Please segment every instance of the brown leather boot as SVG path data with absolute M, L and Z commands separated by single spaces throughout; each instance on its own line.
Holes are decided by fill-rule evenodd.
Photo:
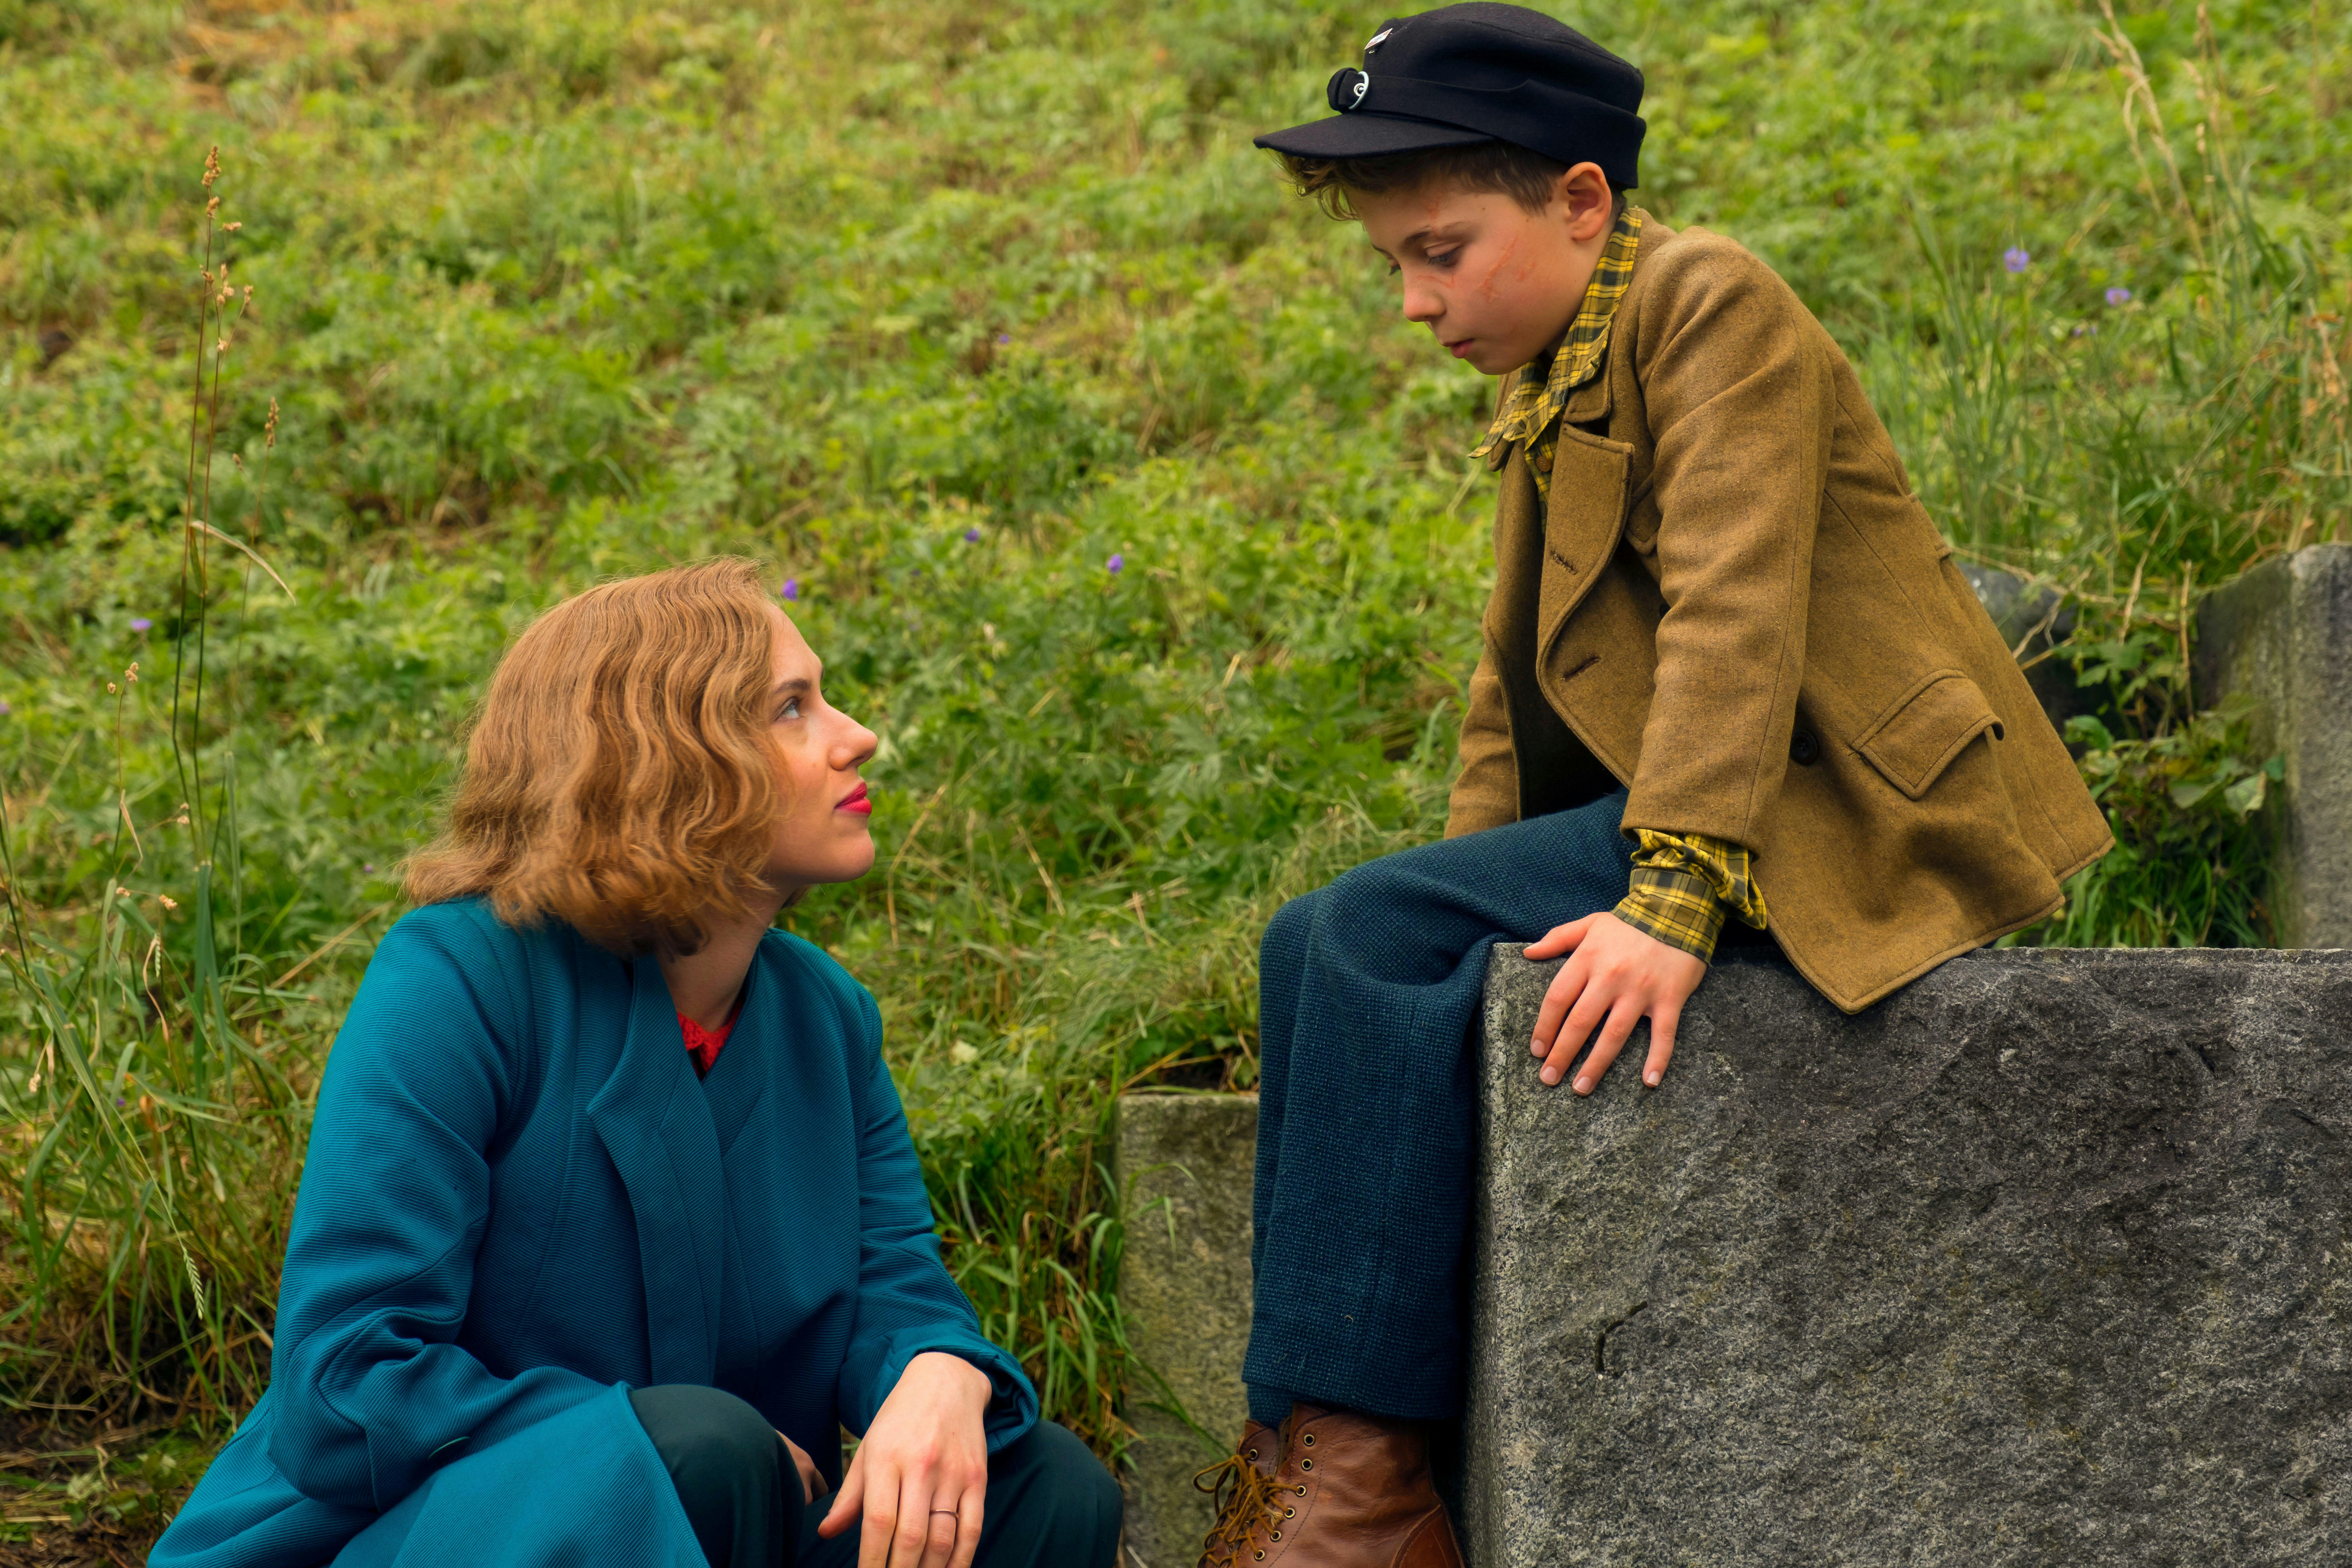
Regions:
M 1272 1491 L 1273 1478 L 1281 1456 L 1279 1429 L 1247 1420 L 1234 1455 L 1195 1474 L 1194 1487 L 1217 1498 L 1218 1512 L 1197 1563 L 1197 1568 L 1232 1568 L 1235 1563 L 1247 1562 L 1248 1542 L 1254 1529 L 1276 1510 Z
M 1249 1568 L 1278 1563 L 1285 1568 L 1463 1568 L 1463 1560 L 1445 1510 L 1433 1487 L 1423 1426 L 1348 1412 L 1330 1412 L 1300 1403 L 1285 1424 L 1281 1461 L 1273 1479 L 1274 1507 L 1253 1529 L 1236 1560 Z

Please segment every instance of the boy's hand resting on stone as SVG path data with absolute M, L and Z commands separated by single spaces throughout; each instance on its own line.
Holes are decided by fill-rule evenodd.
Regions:
M 1658 1085 L 1671 1058 L 1680 1011 L 1705 976 L 1707 964 L 1695 955 L 1654 939 L 1604 911 L 1557 927 L 1524 951 L 1528 960 L 1547 960 L 1566 952 L 1571 956 L 1553 978 L 1541 1005 L 1531 1045 L 1532 1054 L 1545 1059 L 1539 1076 L 1546 1084 L 1558 1084 L 1596 1026 L 1601 1033 L 1572 1086 L 1580 1096 L 1591 1093 L 1643 1016 L 1651 1018 L 1653 1035 L 1643 1079 L 1650 1088 Z

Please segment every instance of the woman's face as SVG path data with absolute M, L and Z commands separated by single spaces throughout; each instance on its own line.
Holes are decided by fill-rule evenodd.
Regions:
M 852 881 L 870 868 L 876 854 L 869 830 L 870 805 L 857 770 L 876 752 L 877 737 L 855 720 L 826 704 L 820 689 L 822 665 L 794 625 L 779 608 L 770 605 L 773 627 L 772 680 L 768 710 L 777 760 L 777 785 L 783 804 L 774 831 L 767 870 L 771 884 L 787 896 L 811 885 Z

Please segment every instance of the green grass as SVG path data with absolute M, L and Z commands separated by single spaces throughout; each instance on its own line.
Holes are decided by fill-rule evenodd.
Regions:
M 1327 4 L 669 5 L 398 0 L 340 9 L 0 3 L 0 701 L 11 985 L 0 991 L 1 1400 L 20 1412 L 219 1432 L 263 1385 L 275 1270 L 319 1067 L 373 939 L 397 912 L 395 863 L 428 832 L 469 703 L 507 638 L 538 609 L 602 576 L 730 551 L 774 560 L 840 701 L 878 729 L 877 872 L 792 914 L 875 990 L 958 1275 L 1065 1421 L 1116 1449 L 1118 1200 L 1105 1173 L 1108 1095 L 1126 1082 L 1246 1086 L 1255 1077 L 1255 932 L 1278 900 L 1357 859 L 1435 834 L 1487 574 L 1488 478 L 1466 458 L 1492 391 L 1405 324 L 1361 237 L 1286 196 L 1247 136 L 1318 111 L 1321 82 L 1384 16 Z M 1780 267 L 1854 355 L 1933 511 L 1965 550 L 2069 590 L 2090 677 L 2112 688 L 2115 742 L 2089 754 L 2131 853 L 2088 875 L 2050 941 L 2262 941 L 2261 833 L 2241 738 L 2184 684 L 2184 606 L 2252 562 L 2346 527 L 2345 219 L 2352 21 L 2311 5 L 2129 5 L 2117 22 L 2135 98 L 2096 8 L 2012 0 L 1964 11 L 1919 0 L 1635 0 L 1564 13 L 1650 74 L 1646 205 L 1734 235 Z M 192 381 L 205 150 L 219 145 L 230 284 L 255 291 L 226 353 L 207 516 L 268 561 L 286 590 L 210 535 L 182 596 Z M 146 1506 L 86 1484 L 76 1511 Z

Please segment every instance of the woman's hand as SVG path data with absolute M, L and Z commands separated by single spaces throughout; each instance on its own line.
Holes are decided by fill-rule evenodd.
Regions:
M 1530 961 L 1573 954 L 1555 976 L 1541 1005 L 1531 1045 L 1532 1054 L 1546 1058 L 1539 1076 L 1546 1084 L 1558 1084 L 1596 1026 L 1601 1032 L 1573 1086 L 1579 1095 L 1591 1094 L 1643 1016 L 1652 1019 L 1651 1043 L 1643 1079 L 1650 1088 L 1659 1084 L 1673 1053 L 1680 1011 L 1704 978 L 1707 964 L 1695 955 L 1651 937 L 1604 911 L 1554 929 L 1524 951 Z
M 858 1568 L 970 1568 L 982 1528 L 988 1467 L 983 1417 L 993 1390 L 988 1374 L 959 1356 L 928 1352 L 913 1358 L 871 1424 L 845 1473 L 843 1485 L 818 1533 L 827 1539 L 838 1536 L 863 1517 Z
M 824 1492 L 826 1484 L 810 1455 L 780 1431 L 778 1435 L 784 1443 L 798 1472 L 803 1489 L 804 1506 Z

